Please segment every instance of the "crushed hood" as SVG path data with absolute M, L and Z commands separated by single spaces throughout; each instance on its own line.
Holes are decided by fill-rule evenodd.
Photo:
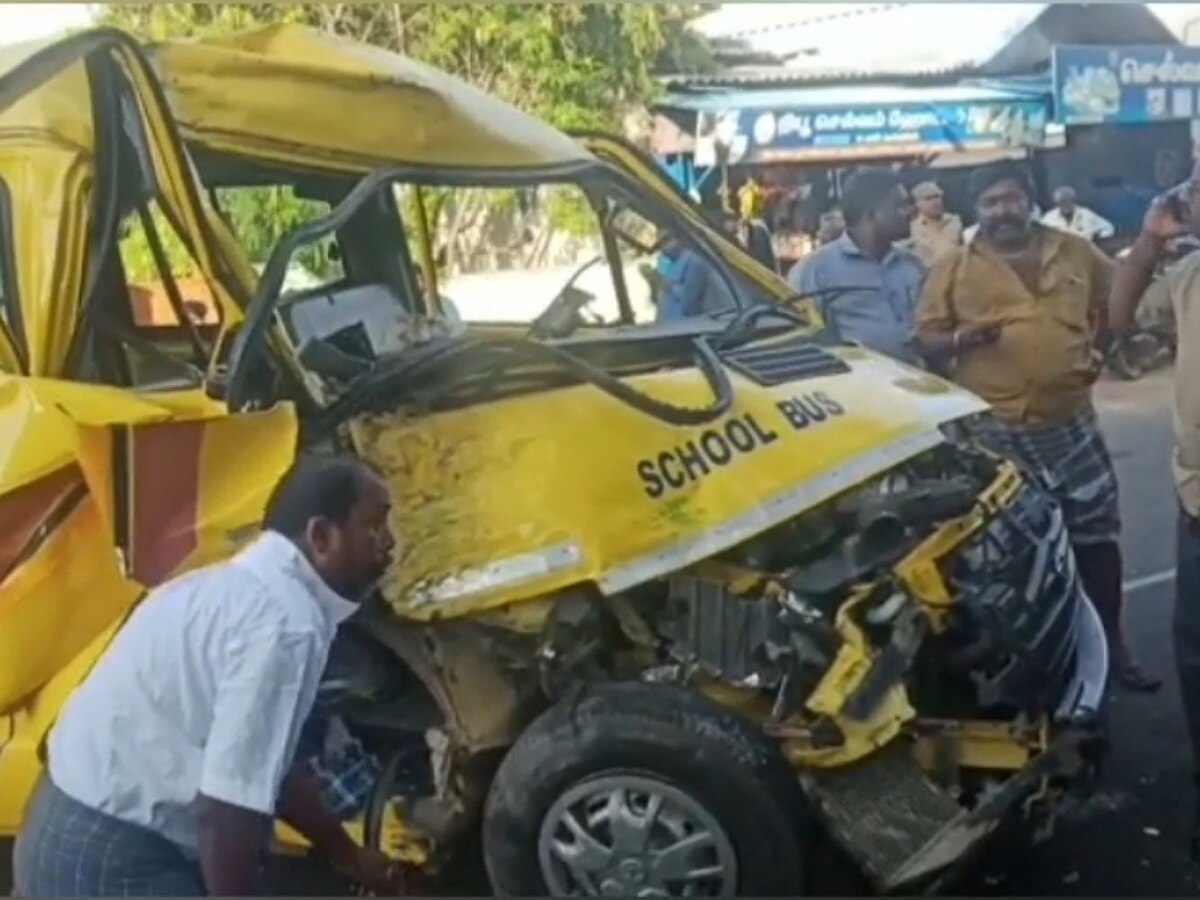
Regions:
M 706 427 L 672 427 L 587 385 L 545 392 L 410 420 L 396 414 L 366 416 L 351 425 L 359 452 L 385 472 L 394 495 L 398 557 L 385 591 L 399 613 L 420 618 L 450 616 L 591 581 L 610 594 L 680 569 L 744 541 L 942 442 L 941 424 L 984 410 L 984 402 L 936 378 L 856 349 L 844 351 L 851 371 L 766 387 L 734 373 L 735 404 L 727 415 Z M 694 369 L 631 377 L 626 384 L 678 406 L 703 407 L 711 401 L 704 378 Z

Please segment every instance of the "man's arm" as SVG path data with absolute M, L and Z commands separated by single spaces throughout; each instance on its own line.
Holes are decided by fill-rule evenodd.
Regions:
M 917 349 L 932 367 L 943 371 L 959 350 L 955 336 L 956 318 L 953 311 L 952 286 L 955 261 L 951 259 L 935 264 L 925 279 L 917 304 L 914 316 L 914 333 Z
M 679 295 L 680 310 L 685 317 L 695 316 L 703 312 L 703 303 L 708 274 L 706 261 L 693 251 L 689 251 L 683 263 L 684 269 L 680 280 Z
M 955 246 L 961 246 L 963 239 L 964 225 L 960 216 L 953 214 L 948 215 L 950 225 L 948 229 L 951 241 Z
M 1108 327 L 1111 334 L 1121 336 L 1130 330 L 1141 298 L 1152 280 L 1156 264 L 1161 256 L 1168 240 L 1183 233 L 1184 228 L 1161 199 L 1156 199 L 1151 205 L 1144 218 L 1142 230 L 1126 257 L 1119 263 L 1113 276 L 1108 305 Z
M 794 263 L 786 274 L 786 280 L 793 290 L 801 294 L 809 294 L 817 289 L 815 274 L 815 268 L 813 264 L 813 255 L 811 254 Z
M 271 817 L 208 797 L 201 794 L 197 799 L 196 808 L 199 827 L 199 857 L 206 893 L 215 896 L 247 896 L 255 893 L 263 852 L 268 840 Z
M 938 262 L 929 272 L 919 297 L 914 318 L 914 335 L 916 347 L 934 371 L 945 374 L 953 361 L 970 350 L 994 343 L 998 340 L 1001 329 L 999 325 L 959 327 L 953 305 L 953 279 L 957 264 L 957 255 Z
M 1092 235 L 1092 240 L 1101 240 L 1109 238 L 1113 236 L 1115 232 L 1115 228 L 1110 221 L 1091 210 L 1086 210 L 1089 220 L 1089 229 Z
M 289 771 L 282 788 L 278 809 L 279 817 L 307 839 L 314 849 L 326 857 L 341 871 L 351 873 L 355 870 L 360 849 L 346 831 L 337 817 L 327 808 L 322 797 L 320 782 L 303 764 L 297 764 Z
M 821 294 L 822 282 L 818 276 L 819 266 L 815 252 L 794 262 L 787 274 L 786 279 L 791 288 L 798 294 L 809 299 L 821 316 L 825 323 L 825 328 L 835 327 L 835 323 L 829 322 L 828 297 Z
M 224 649 L 212 724 L 205 745 L 198 801 L 200 867 L 208 894 L 225 896 L 253 894 L 285 777 L 290 770 L 302 724 L 311 710 L 324 661 L 324 649 L 315 635 L 290 633 L 268 625 L 240 635 Z
M 278 816 L 304 836 L 316 851 L 324 855 L 341 871 L 348 872 L 355 866 L 357 846 L 350 838 L 339 820 L 325 804 L 320 780 L 306 761 L 323 755 L 330 726 L 330 718 L 314 710 L 302 726 L 295 753 L 295 761 L 284 780 L 276 810 Z
M 1093 244 L 1088 244 L 1090 255 L 1090 278 L 1089 319 L 1093 333 L 1093 342 L 1095 347 L 1102 352 L 1106 351 L 1110 341 L 1111 329 L 1109 325 L 1108 300 L 1111 293 L 1115 267 L 1113 261 Z

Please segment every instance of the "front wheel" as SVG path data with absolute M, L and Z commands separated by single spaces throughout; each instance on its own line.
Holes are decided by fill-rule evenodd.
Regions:
M 809 820 L 802 789 L 774 746 L 751 725 L 694 692 L 681 688 L 630 683 L 595 687 L 548 710 L 528 728 L 503 761 L 488 798 L 483 829 L 484 857 L 493 888 L 499 896 L 610 896 L 633 897 L 717 896 L 794 896 L 803 889 L 804 853 Z

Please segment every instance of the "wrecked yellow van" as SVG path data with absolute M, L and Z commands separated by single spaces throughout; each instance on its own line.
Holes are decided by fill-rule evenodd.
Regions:
M 145 590 L 183 571 L 229 556 L 256 531 L 268 489 L 298 452 L 353 451 L 385 472 L 394 493 L 398 556 L 378 594 L 340 634 L 319 699 L 384 765 L 355 828 L 365 840 L 433 872 L 476 835 L 498 895 L 615 896 L 793 895 L 808 890 L 818 836 L 840 845 L 879 891 L 937 886 L 1003 821 L 1050 816 L 1073 789 L 1086 788 L 1102 756 L 1108 653 L 1098 619 L 1079 583 L 1060 512 L 1038 479 L 969 445 L 960 426 L 984 404 L 941 380 L 828 338 L 811 306 L 734 247 L 638 152 L 612 137 L 564 135 L 437 70 L 317 31 L 285 26 L 199 42 L 145 47 L 110 29 L 0 52 L 0 727 L 0 832 L 16 831 L 57 710 Z M 714 306 L 685 322 L 655 322 L 653 262 L 666 246 L 694 254 L 713 272 Z M 238 192 L 266 190 L 301 199 L 315 212 L 254 260 L 234 214 Z

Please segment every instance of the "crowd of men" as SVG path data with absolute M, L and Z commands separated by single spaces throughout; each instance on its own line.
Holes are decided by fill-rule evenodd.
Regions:
M 1034 218 L 1035 191 L 1026 171 L 1017 163 L 1001 163 L 976 170 L 968 187 L 977 218 L 977 231 L 966 235 L 959 219 L 944 212 L 941 192 L 931 182 L 916 187 L 910 196 L 899 176 L 887 169 L 864 169 L 849 180 L 842 196 L 846 233 L 795 265 L 786 277 L 797 291 L 814 299 L 834 336 L 858 342 L 895 358 L 941 372 L 988 401 L 992 411 L 975 425 L 979 441 L 1038 470 L 1050 472 L 1057 481 L 1085 585 L 1106 625 L 1117 664 L 1116 675 L 1128 688 L 1155 689 L 1161 680 L 1142 669 L 1126 646 L 1121 627 L 1122 583 L 1117 479 L 1092 404 L 1091 390 L 1098 373 L 1096 339 L 1103 331 L 1114 263 L 1092 243 L 1108 224 L 1075 204 L 1072 192 L 1060 190 L 1053 220 Z
M 850 178 L 843 189 L 841 203 L 813 216 L 798 263 L 788 266 L 785 255 L 780 252 L 779 229 L 800 216 L 791 208 L 798 202 L 764 187 L 751 173 L 737 189 L 734 209 L 717 213 L 723 231 L 761 264 L 797 284 L 798 273 L 807 271 L 806 259 L 825 250 L 845 236 L 849 216 L 857 216 L 862 199 L 849 185 L 862 179 Z M 653 279 L 658 321 L 667 321 L 715 311 L 733 301 L 701 255 L 672 239 L 662 250 Z M 893 239 L 894 246 L 916 257 L 926 271 L 975 238 L 980 223 L 965 228 L 961 217 L 946 210 L 944 191 L 934 180 L 921 182 L 904 195 L 913 205 L 902 237 Z M 1044 214 L 1033 201 L 1030 214 L 1048 228 L 1074 233 L 1092 242 L 1112 237 L 1115 227 L 1100 215 L 1078 203 L 1074 189 L 1064 185 L 1054 192 L 1055 207 Z M 804 280 L 810 293 L 813 288 L 811 275 Z M 877 176 L 888 169 L 867 170 Z

